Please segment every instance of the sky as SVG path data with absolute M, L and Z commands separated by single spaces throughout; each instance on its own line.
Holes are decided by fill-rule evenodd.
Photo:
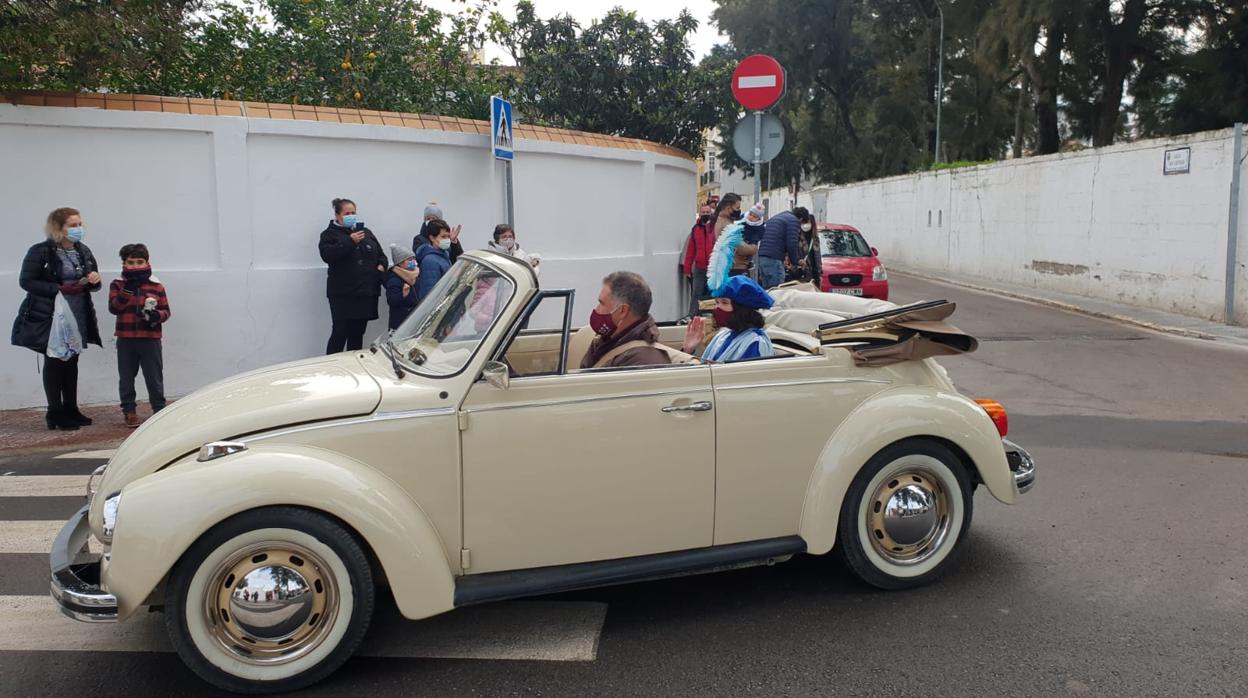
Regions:
M 691 42 L 695 62 L 705 56 L 715 44 L 727 41 L 710 22 L 710 16 L 716 6 L 713 0 L 633 0 L 626 2 L 619 0 L 532 0 L 539 17 L 545 20 L 558 15 L 569 14 L 583 26 L 587 26 L 595 19 L 603 17 L 612 7 L 621 6 L 636 12 L 640 18 L 651 22 L 661 19 L 673 19 L 678 16 L 681 10 L 687 8 L 699 23 L 699 27 Z M 463 8 L 463 4 L 454 0 L 425 0 L 426 5 L 440 10 L 453 12 Z M 486 46 L 485 59 L 489 61 L 495 59 L 505 64 L 512 62 L 506 52 L 496 46 Z M 509 19 L 514 19 L 516 0 L 499 0 L 499 10 Z

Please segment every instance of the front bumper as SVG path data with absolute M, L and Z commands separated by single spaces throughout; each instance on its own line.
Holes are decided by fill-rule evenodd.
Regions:
M 1005 448 L 1008 463 L 1014 478 L 1015 487 L 1020 494 L 1026 493 L 1032 489 L 1035 483 L 1035 461 L 1026 450 L 1007 439 L 1003 439 L 1003 444 Z
M 50 567 L 51 575 L 50 592 L 65 615 L 83 622 L 116 622 L 118 618 L 118 605 L 116 597 L 104 591 L 100 585 L 101 560 L 87 551 L 87 541 L 91 534 L 87 519 L 89 506 L 84 506 L 67 521 L 54 542 L 50 554 Z

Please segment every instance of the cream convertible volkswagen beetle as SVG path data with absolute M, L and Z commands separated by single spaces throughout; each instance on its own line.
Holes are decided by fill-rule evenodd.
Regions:
M 874 586 L 900 588 L 927 582 L 947 566 L 965 538 L 977 485 L 1008 504 L 1029 487 L 1034 470 L 1026 453 L 1008 443 L 982 407 L 959 394 L 933 360 L 910 360 L 875 368 L 856 365 L 849 350 L 777 338 L 778 357 L 728 364 L 575 371 L 585 347 L 570 327 L 572 291 L 541 291 L 531 269 L 504 256 L 472 251 L 455 265 L 391 339 L 365 350 L 282 365 L 230 378 L 185 397 L 144 424 L 90 480 L 88 504 L 65 525 L 52 550 L 52 593 L 69 616 L 91 622 L 123 621 L 145 607 L 162 607 L 173 646 L 195 673 L 219 687 L 242 692 L 283 691 L 305 686 L 331 673 L 355 650 L 370 622 L 376 589 L 389 590 L 404 617 L 419 620 L 469 604 L 645 579 L 776 562 L 800 553 L 825 554 L 836 546 L 852 571 Z M 684 328 L 671 327 L 663 337 L 678 347 Z M 89 536 L 101 541 L 103 555 L 87 553 Z

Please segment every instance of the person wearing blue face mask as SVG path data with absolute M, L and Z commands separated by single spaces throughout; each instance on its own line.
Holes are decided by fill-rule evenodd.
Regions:
M 426 222 L 423 228 L 423 241 L 416 251 L 415 256 L 418 261 L 420 273 L 418 289 L 418 301 L 423 300 L 452 265 L 450 251 L 452 247 L 452 235 L 450 226 L 440 218 Z
M 102 345 L 96 313 L 90 294 L 103 287 L 98 265 L 91 251 L 82 241 L 84 232 L 81 215 L 77 209 L 65 207 L 52 211 L 47 218 L 45 230 L 47 239 L 30 247 L 23 260 L 18 283 L 27 293 L 13 325 L 11 341 L 13 345 L 29 348 L 40 354 L 47 354 L 52 322 L 58 296 L 62 297 L 77 324 L 82 341 L 80 351 L 90 344 Z M 74 430 L 93 423 L 79 410 L 77 398 L 79 352 L 65 358 L 44 357 L 43 381 L 48 407 L 46 422 L 49 429 Z
M 389 319 L 388 326 L 390 330 L 397 329 L 418 304 L 419 296 L 416 286 L 420 273 L 416 256 L 410 249 L 397 244 L 390 244 L 390 254 L 394 263 L 387 275 L 385 281 L 386 299 L 389 306 Z
M 321 258 L 327 265 L 327 295 L 331 311 L 332 327 L 326 350 L 327 354 L 361 349 L 368 322 L 379 317 L 378 302 L 387 267 L 387 258 L 378 240 L 359 218 L 355 203 L 348 199 L 339 198 L 332 201 L 335 217 L 320 235 L 319 248 Z

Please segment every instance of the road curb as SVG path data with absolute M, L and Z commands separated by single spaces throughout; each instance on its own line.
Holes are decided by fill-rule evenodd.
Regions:
M 1148 322 L 1130 316 L 1100 311 L 1040 296 L 1036 296 L 967 282 L 901 268 L 890 269 L 900 274 L 924 280 L 946 284 L 1015 299 L 1031 302 L 1092 317 L 1114 321 L 1168 334 L 1211 341 L 1234 341 L 1222 336 L 1194 330 Z

